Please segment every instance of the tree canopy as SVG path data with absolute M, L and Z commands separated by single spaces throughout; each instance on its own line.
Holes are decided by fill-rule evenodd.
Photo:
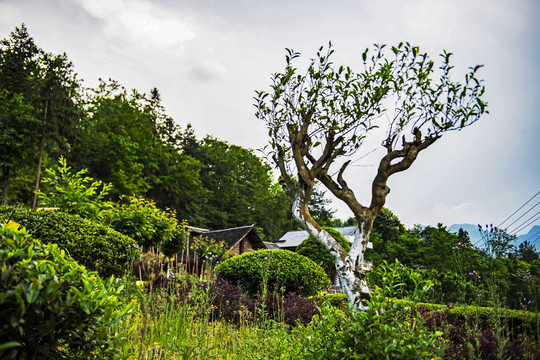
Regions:
M 34 192 L 44 194 L 54 193 L 55 179 L 41 184 L 41 168 L 49 168 L 50 174 L 61 173 L 62 165 L 58 166 L 57 159 L 62 155 L 75 175 L 85 171 L 89 177 L 112 185 L 107 201 L 119 202 L 119 196 L 143 196 L 154 201 L 157 207 L 174 209 L 178 218 L 187 220 L 190 225 L 215 229 L 250 224 L 255 224 L 261 236 L 267 240 L 276 240 L 294 227 L 290 210 L 290 201 L 275 180 L 270 166 L 253 151 L 209 136 L 198 139 L 189 123 L 182 128 L 178 121 L 169 116 L 161 102 L 161 95 L 156 87 L 146 93 L 127 89 L 115 80 L 101 80 L 95 88 L 83 89 L 66 54 L 55 55 L 38 48 L 24 23 L 0 42 L 0 160 L 3 203 L 31 205 Z
M 303 227 L 332 253 L 340 276 L 351 305 L 362 308 L 362 298 L 368 297 L 369 290 L 364 280 L 367 267 L 364 258 L 374 220 L 384 205 L 390 189 L 387 184 L 389 177 L 410 167 L 420 153 L 448 132 L 462 129 L 476 122 L 487 110 L 483 95 L 485 90 L 482 81 L 476 78 L 480 65 L 470 68 L 463 83 L 451 81 L 451 52 L 442 52 L 439 66 L 417 47 L 404 42 L 392 47 L 377 45 L 362 54 L 363 70 L 355 73 L 350 67 L 334 66 L 331 60 L 333 52 L 331 44 L 325 50 L 322 46 L 304 74 L 293 65 L 301 54 L 287 48 L 285 70 L 272 75 L 270 92 L 256 91 L 256 114 L 268 127 L 271 146 L 267 154 L 279 170 L 284 189 L 293 200 L 293 214 Z M 348 254 L 320 225 L 311 215 L 308 206 L 317 179 L 335 196 L 346 203 L 355 216 L 362 231 Z M 351 161 L 350 157 L 358 152 L 366 139 L 377 127 L 384 127 L 384 137 L 381 142 L 385 155 L 380 159 L 377 173 L 371 185 L 371 203 L 364 205 L 360 203 L 344 176 Z
M 80 99 L 79 94 L 81 85 L 74 72 L 73 65 L 68 59 L 66 54 L 55 55 L 44 51 L 35 44 L 26 27 L 23 23 L 11 33 L 9 38 L 0 41 L 0 89 L 7 100 L 17 96 L 20 104 L 18 112 L 24 103 L 33 109 L 32 115 L 37 121 L 32 126 L 32 132 L 27 131 L 29 119 L 27 115 L 15 118 L 20 122 L 21 132 L 11 136 L 11 149 L 22 146 L 28 151 L 38 149 L 37 153 L 32 156 L 28 155 L 25 159 L 37 164 L 37 172 L 33 207 L 37 206 L 37 191 L 39 190 L 40 176 L 44 155 L 47 149 L 57 157 L 63 152 L 67 151 L 74 136 L 75 126 L 80 116 Z M 7 189 L 11 169 L 23 166 L 2 162 L 3 176 L 3 203 L 7 198 Z M 6 137 L 10 132 L 5 132 Z

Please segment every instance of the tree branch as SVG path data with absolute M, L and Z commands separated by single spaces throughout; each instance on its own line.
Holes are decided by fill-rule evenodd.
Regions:
M 294 194 L 296 190 L 296 186 L 290 175 L 287 171 L 285 163 L 285 152 L 282 147 L 278 143 L 277 148 L 277 154 L 273 158 L 274 162 L 278 165 L 279 171 L 280 169 L 281 179 L 280 184 L 285 192 L 289 197 L 293 198 Z
M 416 127 L 413 132 L 415 137 L 411 142 L 407 142 L 404 136 L 402 142 L 402 148 L 398 150 L 392 150 L 390 146 L 386 146 L 389 152 L 381 159 L 377 174 L 372 184 L 372 200 L 370 206 L 371 211 L 378 213 L 385 203 L 386 197 L 390 191 L 387 185 L 387 180 L 392 174 L 403 171 L 409 168 L 416 159 L 419 152 L 425 149 L 435 142 L 441 135 L 434 135 L 428 136 L 422 139 L 422 132 Z M 393 160 L 402 158 L 398 163 L 392 164 Z

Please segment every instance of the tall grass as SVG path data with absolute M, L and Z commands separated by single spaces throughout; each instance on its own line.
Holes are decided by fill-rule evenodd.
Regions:
M 263 359 L 286 359 L 295 358 L 295 345 L 297 341 L 291 333 L 287 325 L 273 321 L 257 321 L 248 315 L 240 324 L 234 325 L 211 317 L 212 309 L 212 288 L 193 290 L 179 302 L 179 296 L 166 290 L 158 289 L 150 292 L 130 286 L 129 297 L 136 300 L 136 305 L 133 311 L 123 322 L 110 330 L 112 334 L 117 334 L 115 346 L 121 359 Z M 194 300 L 187 302 L 188 298 Z

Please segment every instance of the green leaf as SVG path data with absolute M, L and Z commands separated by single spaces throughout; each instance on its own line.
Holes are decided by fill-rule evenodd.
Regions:
M 21 346 L 22 345 L 18 342 L 12 341 L 13 342 L 9 342 L 1 344 L 0 345 L 0 351 L 4 351 L 4 350 L 12 348 Z

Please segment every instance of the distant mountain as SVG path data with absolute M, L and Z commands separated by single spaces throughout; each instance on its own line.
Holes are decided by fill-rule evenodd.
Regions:
M 517 243 L 519 244 L 525 241 L 529 241 L 531 244 L 535 246 L 537 251 L 540 251 L 540 226 L 538 225 L 534 225 L 527 234 L 525 234 L 518 236 L 518 240 Z
M 479 247 L 484 245 L 480 243 L 481 238 L 481 234 L 478 230 L 478 225 L 468 224 L 453 224 L 447 228 L 449 232 L 458 233 L 460 228 L 468 232 L 471 242 Z M 531 228 L 527 234 L 523 234 L 518 236 L 516 243 L 513 245 L 517 246 L 525 241 L 529 241 L 535 246 L 537 251 L 540 251 L 540 225 L 536 225 Z
M 478 230 L 478 225 L 468 224 L 453 224 L 447 228 L 449 232 L 458 233 L 460 228 L 468 232 L 469 237 L 472 244 L 483 245 L 481 244 L 476 242 L 480 242 L 481 238 L 481 234 Z

